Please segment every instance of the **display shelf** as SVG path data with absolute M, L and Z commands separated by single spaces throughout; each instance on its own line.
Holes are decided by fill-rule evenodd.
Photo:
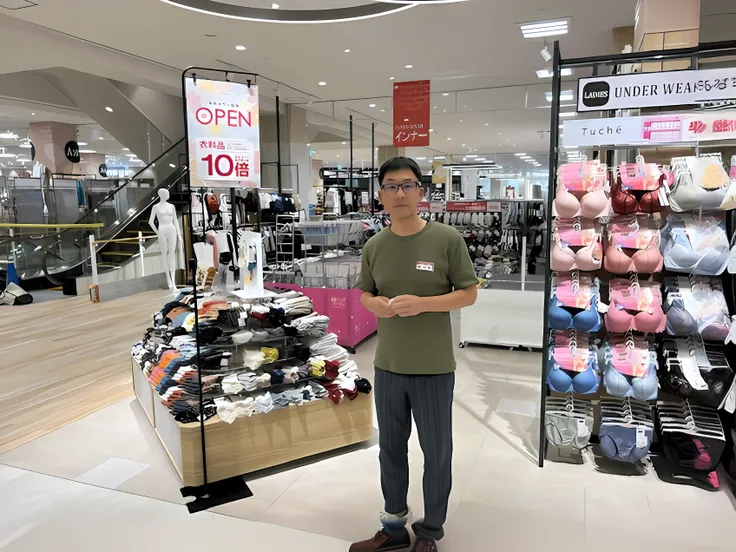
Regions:
M 373 436 L 373 403 L 371 395 L 359 394 L 355 400 L 344 399 L 338 406 L 328 399 L 316 400 L 263 414 L 255 414 L 249 418 L 240 418 L 230 425 L 221 421 L 217 415 L 204 422 L 208 477 L 209 481 L 217 481 L 284 464 L 292 461 L 366 441 Z M 184 486 L 196 486 L 204 484 L 200 423 L 184 424 L 177 422 L 166 407 L 158 400 L 136 359 L 131 358 L 135 394 Z

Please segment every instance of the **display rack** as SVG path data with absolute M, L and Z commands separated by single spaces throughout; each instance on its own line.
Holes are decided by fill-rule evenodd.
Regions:
M 632 344 L 635 339 L 641 339 L 646 344 L 645 337 L 654 336 L 649 338 L 650 351 L 657 353 L 659 362 L 656 374 L 659 379 L 659 403 L 654 400 L 644 401 L 618 395 L 611 401 L 612 395 L 607 395 L 609 381 L 604 389 L 601 373 L 600 390 L 596 384 L 597 393 L 581 394 L 577 389 L 566 394 L 552 391 L 548 385 L 549 363 L 552 359 L 550 315 L 554 274 L 551 268 L 553 205 L 558 187 L 558 174 L 560 149 L 560 111 L 561 73 L 563 69 L 592 69 L 592 77 L 586 82 L 578 83 L 578 102 L 584 102 L 584 110 L 597 111 L 607 111 L 608 117 L 613 117 L 614 109 L 623 110 L 615 115 L 619 117 L 636 117 L 637 114 L 630 109 L 648 108 L 646 115 L 664 115 L 663 109 L 677 121 L 685 120 L 679 116 L 695 113 L 692 109 L 687 112 L 682 110 L 684 105 L 696 105 L 700 103 L 702 107 L 710 101 L 733 100 L 736 96 L 736 71 L 730 61 L 736 53 L 736 41 L 719 43 L 703 44 L 695 48 L 580 58 L 563 60 L 560 51 L 559 42 L 555 42 L 553 64 L 550 153 L 549 158 L 549 190 L 547 208 L 547 220 L 551 223 L 545 241 L 546 257 L 542 341 L 543 350 L 542 363 L 539 432 L 540 444 L 539 448 L 538 465 L 543 468 L 548 447 L 548 436 L 547 429 L 556 415 L 568 413 L 574 421 L 573 411 L 579 418 L 576 430 L 572 429 L 573 435 L 577 431 L 577 436 L 571 437 L 572 448 L 580 450 L 589 444 L 599 443 L 603 432 L 603 424 L 600 419 L 602 408 L 605 412 L 602 416 L 620 416 L 620 428 L 636 430 L 636 449 L 640 449 L 632 459 L 622 459 L 630 462 L 637 461 L 646 457 L 650 450 L 656 453 L 663 452 L 670 462 L 679 470 L 678 474 L 685 474 L 689 477 L 696 477 L 698 470 L 715 470 L 718 461 L 714 454 L 707 457 L 716 465 L 704 468 L 695 465 L 688 467 L 675 461 L 666 447 L 657 448 L 663 439 L 666 445 L 671 438 L 672 431 L 681 431 L 665 416 L 672 411 L 683 411 L 692 435 L 701 435 L 702 426 L 693 417 L 692 404 L 698 404 L 698 400 L 686 395 L 684 399 L 668 385 L 663 385 L 667 376 L 667 384 L 673 381 L 668 377 L 669 365 L 663 366 L 667 360 L 672 358 L 674 338 L 652 331 L 639 337 L 635 331 L 630 330 L 624 334 L 609 334 Z M 630 68 L 635 64 L 641 63 L 645 71 L 653 64 L 661 68 L 671 60 L 690 60 L 694 71 L 706 71 L 698 65 L 706 60 L 713 60 L 719 58 L 711 67 L 728 73 L 727 79 L 724 73 L 716 86 L 706 85 L 706 73 L 693 77 L 701 82 L 700 97 L 682 98 L 678 101 L 668 98 L 659 103 L 652 98 L 645 102 L 616 103 L 622 97 L 622 93 L 614 89 L 615 84 L 590 83 L 592 81 L 620 78 L 619 75 L 632 75 Z M 594 158 L 606 161 L 605 165 L 614 165 L 618 168 L 618 161 L 626 161 L 624 155 L 643 148 L 657 148 L 656 152 L 668 151 L 667 148 L 688 149 L 697 156 L 701 153 L 701 139 L 662 140 L 658 142 L 654 132 L 645 135 L 642 122 L 642 134 L 612 142 L 580 143 L 580 147 L 592 148 L 596 150 Z M 733 374 L 730 366 L 734 365 L 734 344 L 711 345 L 707 344 L 707 335 L 688 334 L 687 344 L 690 348 L 690 356 L 695 355 L 697 350 L 706 350 L 708 357 L 699 357 L 696 366 L 708 365 L 712 366 L 717 363 L 727 371 L 725 373 L 733 383 Z M 720 419 L 724 422 L 725 428 L 719 428 L 720 422 L 716 410 L 713 408 L 698 415 L 713 428 L 713 435 L 720 435 L 728 448 L 735 446 L 728 437 L 728 427 L 733 428 L 735 420 L 732 411 L 722 411 Z M 661 169 L 662 173 L 657 179 L 660 183 L 658 211 L 664 211 L 660 218 L 664 221 L 670 220 L 669 207 L 669 200 L 675 189 L 665 184 L 667 180 L 666 169 Z M 589 273 L 591 277 L 600 276 L 601 281 L 598 293 L 588 308 L 593 311 L 606 312 L 596 307 L 596 301 L 602 301 L 601 293 L 613 293 L 613 288 L 609 289 L 606 273 L 599 270 Z M 735 313 L 733 277 L 723 272 L 723 286 L 726 292 L 725 299 L 731 314 Z M 659 289 L 659 275 L 639 278 L 636 273 L 629 273 L 629 280 L 637 287 L 647 278 L 647 287 Z M 638 73 L 638 78 L 650 76 L 677 79 L 681 72 Z M 734 211 L 732 210 L 725 217 L 728 223 L 726 231 L 729 238 L 734 235 Z M 572 355 L 583 332 L 578 332 L 575 338 L 571 333 L 569 345 Z M 569 277 L 572 282 L 573 293 L 577 293 L 576 286 L 582 276 L 574 270 Z M 604 333 L 591 325 L 590 339 L 597 339 Z M 722 141 L 718 143 L 720 147 L 732 146 L 736 141 L 731 135 L 730 142 Z M 700 208 L 695 210 L 694 221 L 704 216 L 702 204 Z M 570 147 L 576 144 L 570 142 L 570 133 L 566 127 L 565 132 L 566 145 Z M 625 179 L 619 171 L 617 187 L 621 190 Z M 615 307 L 611 304 L 608 309 L 620 307 L 628 311 L 632 310 L 621 302 Z M 633 248 L 629 245 L 609 245 L 609 248 Z M 598 357 L 600 362 L 607 362 L 612 366 L 610 357 Z M 589 121 L 605 123 L 606 117 Z M 661 240 L 658 245 L 665 253 L 665 245 Z M 671 133 L 673 127 L 669 126 L 661 127 Z M 657 385 L 652 390 L 653 396 L 657 397 Z M 584 436 L 584 444 L 578 447 L 577 443 Z M 677 268 L 680 275 L 689 269 Z M 549 403 L 551 409 L 549 413 L 551 417 L 547 418 L 547 407 Z M 718 90 L 731 90 L 718 96 Z M 736 181 L 732 173 L 731 190 Z M 736 457 L 736 449 L 732 450 L 731 458 Z M 599 314 L 599 327 L 603 326 L 602 319 Z M 561 292 L 559 287 L 555 292 L 555 298 Z M 591 362 L 592 354 L 583 362 Z M 688 86 L 684 84 L 680 90 L 687 90 Z M 609 328 L 609 318 L 606 318 L 606 328 Z M 712 274 L 707 272 L 695 272 L 695 274 Z M 658 221 L 657 217 L 651 217 L 651 221 Z M 558 309 L 560 305 L 559 299 L 555 305 Z M 616 173 L 611 181 L 616 182 Z M 658 274 L 660 270 L 649 270 Z M 668 266 L 665 261 L 665 275 Z M 558 343 L 555 355 L 560 348 Z M 651 125 L 650 130 L 658 127 Z M 697 111 L 700 115 L 706 111 Z M 639 190 L 644 188 L 626 188 Z M 721 209 L 733 209 L 732 206 Z M 680 282 L 689 282 L 687 278 Z M 644 376 L 637 376 L 643 381 Z M 567 373 L 574 374 L 576 370 Z M 726 380 L 726 390 L 729 385 Z M 702 338 L 706 338 L 705 345 Z M 717 490 L 716 486 L 710 490 Z M 667 228 L 666 223 L 662 230 Z M 684 124 L 682 129 L 684 137 Z

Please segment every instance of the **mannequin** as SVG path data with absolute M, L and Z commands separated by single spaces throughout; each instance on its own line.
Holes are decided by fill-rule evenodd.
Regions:
M 174 275 L 176 264 L 176 255 L 177 242 L 182 241 L 181 231 L 179 227 L 177 215 L 174 205 L 168 202 L 170 195 L 168 190 L 162 188 L 158 192 L 160 202 L 153 206 L 149 220 L 149 225 L 157 236 L 160 244 L 162 258 L 166 269 L 167 281 L 171 290 L 176 291 Z M 154 224 L 155 219 L 158 219 L 158 228 Z

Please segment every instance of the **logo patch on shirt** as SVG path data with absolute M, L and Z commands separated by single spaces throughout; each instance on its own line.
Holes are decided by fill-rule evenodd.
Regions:
M 416 265 L 416 269 L 419 270 L 431 272 L 435 271 L 434 270 L 434 263 L 430 262 L 417 261 Z

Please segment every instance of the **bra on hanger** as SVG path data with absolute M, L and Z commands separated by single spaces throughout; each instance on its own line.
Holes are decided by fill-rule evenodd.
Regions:
M 646 218 L 638 221 L 634 217 L 626 224 L 612 224 L 609 228 L 607 244 L 604 260 L 604 268 L 609 272 L 615 274 L 625 274 L 631 272 L 650 274 L 662 271 L 664 261 L 659 249 L 660 241 L 660 233 L 658 229 L 650 228 L 651 224 Z
M 720 275 L 727 267 L 730 255 L 730 246 L 722 218 L 711 215 L 701 217 L 696 214 L 671 214 L 661 232 L 662 236 L 662 249 L 665 267 L 671 271 L 703 275 Z
M 582 163 L 574 163 L 562 165 L 558 172 L 558 183 L 556 195 L 553 205 L 553 216 L 564 218 L 583 217 L 587 219 L 592 219 L 609 216 L 611 206 L 610 201 L 606 193 L 607 175 L 607 167 L 596 162 L 588 162 L 584 160 Z
M 688 157 L 674 158 L 672 162 L 675 178 L 673 187 L 668 197 L 672 211 L 677 212 L 692 211 L 701 209 L 707 211 L 721 209 L 724 202 L 730 181 L 728 175 L 723 167 L 721 153 L 711 155 L 704 155 L 700 157 Z
M 597 308 L 599 296 L 599 285 L 597 280 L 585 279 L 581 277 L 581 288 L 576 293 L 580 300 L 576 300 L 576 296 L 571 294 L 571 284 L 569 278 L 557 278 L 554 283 L 555 291 L 548 306 L 548 324 L 551 329 L 561 330 L 572 329 L 584 332 L 597 332 L 601 325 L 601 318 Z M 561 294 L 559 298 L 557 293 Z
M 632 376 L 621 373 L 616 367 L 613 360 L 613 356 L 616 355 L 616 350 L 606 346 L 606 348 L 601 349 L 601 354 L 606 355 L 605 367 L 605 371 L 603 379 L 608 394 L 618 397 L 632 397 L 639 400 L 646 401 L 657 399 L 658 393 L 658 388 L 657 367 L 656 358 L 653 353 L 646 352 L 649 357 L 648 365 L 644 374 L 640 376 Z
M 726 339 L 731 327 L 731 320 L 727 304 L 719 281 L 715 278 L 699 277 L 691 276 L 689 280 L 687 277 L 665 278 L 665 288 L 666 294 L 664 308 L 667 319 L 667 331 L 670 335 L 685 336 L 700 334 L 707 340 L 722 341 Z
M 667 178 L 665 174 L 661 173 L 656 167 L 646 166 L 645 174 L 641 174 L 641 164 L 622 164 L 617 170 L 617 176 L 612 186 L 611 201 L 613 211 L 620 214 L 647 213 L 661 212 L 664 208 L 659 200 L 660 189 Z
M 550 265 L 552 270 L 557 271 L 568 272 L 573 270 L 592 271 L 600 269 L 602 265 L 603 254 L 601 240 L 600 227 L 588 220 L 572 219 L 574 220 L 558 219 L 554 226 L 553 238 L 554 245 L 550 254 Z M 573 246 L 578 251 L 572 250 Z
M 647 333 L 658 333 L 664 331 L 666 324 L 666 319 L 661 305 L 662 301 L 659 284 L 652 282 L 641 282 L 636 286 L 632 286 L 628 280 L 620 279 L 610 281 L 610 304 L 605 317 L 605 324 L 608 331 L 614 333 L 624 333 L 631 330 Z
M 554 358 L 550 358 L 548 362 L 547 373 L 547 384 L 551 390 L 562 393 L 573 392 L 580 394 L 589 394 L 594 393 L 598 390 L 600 378 L 599 379 L 597 360 L 594 354 L 590 354 L 588 361 L 587 368 L 581 372 L 577 372 L 564 369 L 556 362 Z

